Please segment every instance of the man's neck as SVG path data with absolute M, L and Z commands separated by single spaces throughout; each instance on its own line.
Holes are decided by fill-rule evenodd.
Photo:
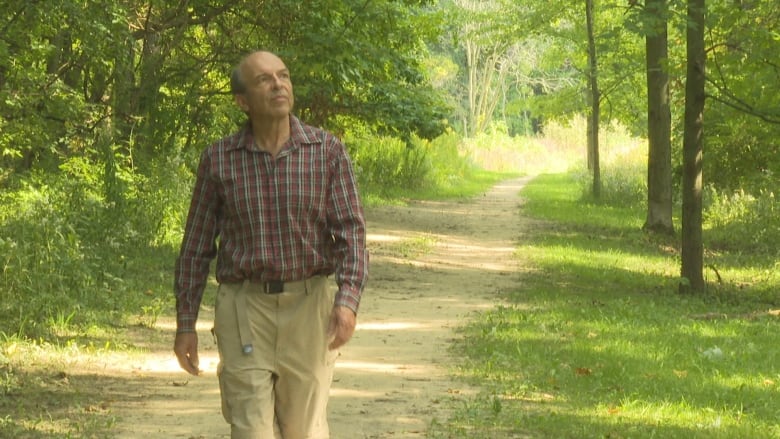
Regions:
M 275 119 L 252 120 L 252 130 L 254 139 L 257 147 L 269 153 L 274 157 L 281 151 L 282 146 L 286 143 L 290 136 L 290 117 L 288 116 L 283 118 Z

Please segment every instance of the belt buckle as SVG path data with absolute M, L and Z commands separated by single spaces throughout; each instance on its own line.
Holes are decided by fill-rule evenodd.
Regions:
M 269 281 L 264 283 L 265 294 L 278 294 L 284 292 L 284 281 Z

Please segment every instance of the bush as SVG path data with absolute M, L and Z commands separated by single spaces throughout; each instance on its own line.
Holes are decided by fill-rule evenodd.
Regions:
M 414 136 L 407 142 L 397 138 L 385 136 L 373 136 L 369 134 L 347 134 L 345 141 L 354 165 L 361 191 L 382 195 L 394 194 L 419 190 L 424 188 L 431 193 L 435 193 L 437 188 L 445 188 L 450 187 L 469 175 L 474 168 L 467 156 L 459 151 L 459 136 L 451 130 L 430 141 Z
M 0 321 L 0 332 L 15 333 L 34 338 L 47 336 L 46 322 L 59 314 L 72 311 L 91 300 L 96 280 L 95 274 L 100 272 L 100 261 L 93 257 L 89 243 L 85 242 L 79 232 L 80 226 L 88 224 L 86 212 L 95 208 L 94 200 L 76 193 L 64 191 L 62 185 L 55 182 L 51 185 L 39 182 L 25 185 L 23 189 L 2 195 L 3 210 L 0 214 L 0 254 L 3 270 L 0 280 L 0 304 L 4 309 L 2 314 L 8 317 Z M 85 214 L 79 221 L 71 221 L 73 215 L 63 209 L 77 198 L 83 198 L 78 205 Z
M 755 195 L 741 189 L 730 193 L 719 192 L 713 184 L 705 187 L 704 196 L 703 218 L 707 245 L 715 249 L 748 251 L 769 255 L 780 254 L 777 244 L 780 240 L 780 211 L 775 193 L 768 190 L 759 190 Z M 601 172 L 602 188 L 599 202 L 614 206 L 646 206 L 647 183 L 646 150 L 637 143 L 625 142 L 605 151 L 604 158 L 601 163 Z M 592 200 L 592 172 L 581 165 L 573 170 L 584 200 Z
M 458 151 L 461 140 L 459 135 L 453 131 L 449 130 L 440 136 L 430 141 L 415 137 L 413 143 L 416 149 L 423 151 L 429 165 L 424 185 L 433 187 L 446 188 L 453 187 L 468 177 L 475 167 L 466 155 Z
M 363 189 L 376 190 L 389 189 L 401 187 L 418 187 L 426 177 L 426 173 L 424 151 L 411 151 L 402 140 L 391 137 L 367 137 L 351 137 L 345 140 L 352 159 L 359 184 Z
M 712 186 L 708 186 L 705 195 L 704 227 L 706 227 L 708 240 L 716 248 L 756 252 L 769 255 L 780 255 L 780 249 L 777 244 L 780 243 L 780 210 L 775 194 L 771 192 L 762 191 L 757 195 L 751 195 L 742 190 L 736 191 L 730 194 L 720 193 Z
M 143 176 L 127 168 L 115 168 L 115 194 L 110 194 L 105 183 L 105 165 L 78 157 L 67 160 L 57 173 L 34 174 L 19 180 L 15 189 L 1 194 L 0 199 L 0 314 L 8 317 L 0 320 L 0 333 L 13 334 L 23 338 L 53 340 L 67 331 L 78 334 L 97 323 L 120 324 L 126 315 L 133 315 L 157 298 L 148 295 L 148 274 L 150 266 L 159 262 L 150 256 L 171 257 L 170 253 L 158 250 L 169 250 L 180 241 L 180 232 L 189 195 L 189 179 L 185 169 L 167 163 Z M 165 298 L 172 301 L 170 292 L 165 290 Z
M 647 146 L 643 140 L 631 137 L 623 127 L 613 124 L 600 136 L 600 176 L 602 185 L 599 203 L 615 206 L 640 206 L 645 204 L 647 199 Z M 586 163 L 582 162 L 572 169 L 573 173 L 577 178 L 582 194 L 583 199 L 592 201 L 592 171 L 586 168 Z
M 598 202 L 614 206 L 639 206 L 646 202 L 647 194 L 646 167 L 637 163 L 630 163 L 622 164 L 615 163 L 601 168 L 601 194 Z M 592 190 L 592 172 L 583 167 L 572 171 L 579 183 L 583 199 L 593 201 Z

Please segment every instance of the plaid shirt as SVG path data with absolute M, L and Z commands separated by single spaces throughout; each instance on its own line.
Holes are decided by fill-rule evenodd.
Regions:
M 291 136 L 275 159 L 256 148 L 249 123 L 238 132 L 215 143 L 202 152 L 181 248 L 175 270 L 175 291 L 177 307 L 177 327 L 179 332 L 193 332 L 212 260 L 217 257 L 216 276 L 219 283 L 241 282 L 246 279 L 258 281 L 293 281 L 306 279 L 314 275 L 335 273 L 339 289 L 335 303 L 357 311 L 367 275 L 368 255 L 365 244 L 365 222 L 352 167 L 343 144 L 330 133 L 304 124 L 292 115 L 290 119 Z

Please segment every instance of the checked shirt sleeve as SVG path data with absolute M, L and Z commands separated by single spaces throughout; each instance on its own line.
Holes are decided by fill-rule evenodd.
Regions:
M 201 156 L 186 224 L 180 253 L 176 261 L 174 290 L 176 298 L 177 324 L 177 332 L 194 332 L 199 309 L 205 287 L 208 279 L 210 262 L 216 255 L 217 217 L 217 209 L 219 201 L 214 181 L 211 176 L 211 168 L 212 158 L 210 154 L 211 149 L 206 149 Z
M 332 161 L 332 170 L 330 188 L 330 194 L 329 221 L 334 241 L 334 253 L 336 268 L 336 281 L 340 289 L 336 296 L 335 305 L 345 306 L 357 313 L 362 293 L 367 279 L 369 255 L 366 246 L 366 233 L 364 213 L 360 201 L 355 177 L 352 165 L 343 144 L 334 137 L 328 136 L 328 141 L 333 142 L 334 157 Z

